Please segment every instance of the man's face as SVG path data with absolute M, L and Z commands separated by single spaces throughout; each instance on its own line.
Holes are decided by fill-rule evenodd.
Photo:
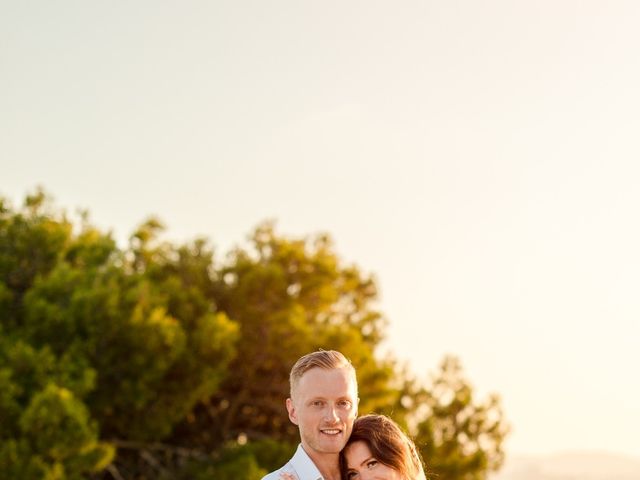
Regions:
M 337 454 L 343 448 L 351 433 L 354 421 L 357 415 L 357 389 L 354 376 L 351 371 L 345 368 L 327 370 L 319 368 L 314 368 L 304 373 L 292 391 L 292 398 L 287 399 L 286 403 L 290 420 L 299 427 L 302 443 L 305 450 L 312 457 L 316 454 Z

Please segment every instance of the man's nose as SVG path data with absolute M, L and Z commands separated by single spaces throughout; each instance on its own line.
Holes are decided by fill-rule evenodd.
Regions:
M 329 406 L 327 412 L 327 419 L 333 423 L 337 423 L 340 419 L 338 415 L 337 410 L 334 406 Z

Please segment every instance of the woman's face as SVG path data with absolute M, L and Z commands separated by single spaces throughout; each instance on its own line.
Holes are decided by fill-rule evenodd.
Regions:
M 347 466 L 347 480 L 402 480 L 398 471 L 378 461 L 372 454 L 367 444 L 363 441 L 357 441 L 348 445 L 344 451 L 344 455 Z

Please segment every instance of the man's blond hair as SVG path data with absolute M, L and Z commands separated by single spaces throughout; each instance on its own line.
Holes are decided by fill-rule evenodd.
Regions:
M 290 396 L 293 396 L 293 391 L 302 376 L 308 371 L 314 368 L 320 368 L 325 370 L 340 369 L 346 369 L 352 373 L 357 392 L 357 382 L 355 369 L 349 360 L 340 352 L 332 350 L 327 351 L 323 350 L 319 350 L 305 355 L 298 360 L 294 365 L 290 373 Z

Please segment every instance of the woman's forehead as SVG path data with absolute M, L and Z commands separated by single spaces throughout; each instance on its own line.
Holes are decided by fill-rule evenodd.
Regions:
M 344 454 L 347 460 L 349 467 L 354 467 L 360 465 L 363 461 L 367 460 L 373 456 L 366 442 L 359 440 L 349 444 L 345 447 Z

